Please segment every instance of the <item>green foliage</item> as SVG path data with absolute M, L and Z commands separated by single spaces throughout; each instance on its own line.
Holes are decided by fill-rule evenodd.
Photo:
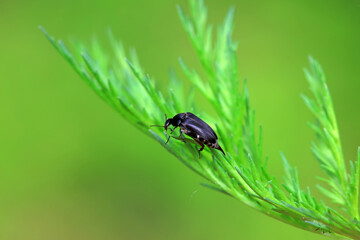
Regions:
M 330 189 L 318 186 L 321 191 L 350 215 L 359 221 L 359 189 L 358 185 L 359 179 L 359 161 L 356 162 L 356 166 L 351 161 L 351 172 L 347 173 L 343 156 L 339 133 L 334 110 L 330 94 L 326 84 L 325 76 L 321 67 L 313 58 L 310 58 L 311 72 L 305 69 L 305 74 L 310 85 L 310 88 L 315 98 L 313 99 L 303 96 L 304 101 L 316 118 L 316 123 L 309 123 L 309 125 L 315 132 L 319 141 L 313 144 L 311 148 L 322 169 L 326 174 L 328 178 L 319 178 L 324 182 L 329 184 Z
M 309 124 L 318 137 L 317 143 L 313 143 L 312 149 L 327 177 L 324 181 L 330 186 L 318 188 L 328 197 L 338 205 L 339 209 L 335 210 L 313 196 L 309 187 L 304 190 L 300 188 L 297 170 L 289 164 L 282 154 L 285 170 L 284 183 L 280 182 L 267 172 L 267 159 L 262 156 L 262 129 L 255 126 L 255 111 L 251 109 L 246 81 L 240 87 L 236 54 L 237 45 L 232 39 L 234 9 L 230 9 L 223 23 L 218 26 L 215 36 L 212 26 L 207 23 L 207 11 L 203 1 L 190 1 L 191 15 L 187 16 L 179 6 L 179 15 L 183 26 L 195 49 L 205 73 L 204 78 L 195 70 L 190 68 L 180 59 L 180 65 L 193 86 L 206 98 L 213 107 L 217 115 L 212 117 L 197 109 L 194 103 L 194 91 L 185 92 L 181 81 L 174 74 L 170 76 L 169 94 L 164 95 L 157 89 L 153 80 L 142 69 L 134 51 L 126 52 L 120 42 L 109 31 L 109 38 L 113 55 L 107 55 L 97 41 L 93 41 L 90 52 L 82 43 L 75 44 L 70 52 L 62 41 L 56 41 L 41 28 L 44 33 L 60 54 L 64 57 L 87 84 L 105 101 L 141 131 L 152 137 L 187 166 L 210 182 L 205 186 L 231 196 L 269 216 L 297 227 L 320 234 L 345 238 L 360 239 L 359 204 L 360 147 L 358 153 L 359 157 L 355 163 L 351 162 L 350 172 L 346 171 L 334 110 L 324 74 L 320 66 L 314 59 L 310 58 L 311 71 L 305 71 L 314 98 L 304 97 L 305 102 L 316 118 L 316 124 Z M 185 143 L 174 139 L 165 145 L 168 134 L 161 128 L 149 129 L 152 124 L 164 125 L 164 114 L 170 116 L 187 111 L 193 111 L 212 126 L 219 136 L 220 144 L 227 153 L 226 157 L 214 149 L 205 148 L 200 159 L 195 142 L 187 138 Z M 177 133 L 172 136 L 177 139 Z

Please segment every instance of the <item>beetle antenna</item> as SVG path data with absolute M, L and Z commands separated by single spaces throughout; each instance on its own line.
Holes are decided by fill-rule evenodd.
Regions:
M 150 125 L 150 127 L 165 127 L 162 125 Z

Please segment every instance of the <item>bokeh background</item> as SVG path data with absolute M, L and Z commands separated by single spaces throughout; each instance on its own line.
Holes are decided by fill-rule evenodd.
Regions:
M 178 0 L 146 1 L 116 0 L 89 1 L 0 0 L 0 239 L 42 240 L 155 239 L 324 239 L 324 237 L 293 228 L 263 215 L 226 196 L 199 186 L 203 180 L 188 169 L 151 139 L 140 133 L 97 97 L 53 48 L 38 29 L 42 24 L 51 35 L 68 40 L 71 36 L 87 42 L 95 34 L 103 39 L 107 27 L 111 27 L 116 35 L 127 47 L 134 46 L 146 71 L 164 88 L 171 66 L 179 73 L 178 60 L 179 55 L 191 66 L 200 67 L 195 54 L 181 27 L 175 7 L 178 3 L 188 9 L 187 1 Z M 300 93 L 309 93 L 302 69 L 308 65 L 307 57 L 310 53 L 321 63 L 326 73 L 336 109 L 346 160 L 355 159 L 357 147 L 360 143 L 360 0 L 312 0 L 290 1 L 284 0 L 222 1 L 208 0 L 210 22 L 217 23 L 222 20 L 230 6 L 236 6 L 234 38 L 239 40 L 239 67 L 241 77 L 248 79 L 252 103 L 257 113 L 257 122 L 264 127 L 264 150 L 270 158 L 270 171 L 279 178 L 283 172 L 279 152 L 283 151 L 291 163 L 298 166 L 302 185 L 314 186 L 317 182 L 314 175 L 322 175 L 308 147 L 315 137 L 305 123 L 313 119 L 300 98 Z

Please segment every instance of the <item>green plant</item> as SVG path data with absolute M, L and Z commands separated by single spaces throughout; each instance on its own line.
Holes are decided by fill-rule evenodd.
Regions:
M 166 97 L 158 90 L 150 77 L 144 73 L 134 51 L 129 52 L 129 58 L 121 44 L 109 31 L 109 39 L 115 55 L 110 56 L 105 53 L 98 42 L 93 41 L 91 54 L 82 43 L 74 44 L 72 54 L 61 40 L 57 42 L 41 28 L 44 33 L 60 54 L 64 57 L 87 84 L 105 101 L 141 131 L 157 140 L 161 145 L 194 171 L 209 181 L 205 186 L 231 196 L 271 217 L 292 225 L 315 233 L 344 238 L 360 239 L 359 202 L 360 147 L 358 151 L 358 159 L 355 163 L 350 162 L 351 170 L 347 172 L 342 152 L 334 110 L 324 74 L 320 66 L 314 59 L 310 58 L 310 71 L 305 71 L 314 98 L 303 97 L 305 102 L 316 118 L 316 124 L 310 123 L 319 140 L 311 146 L 315 156 L 327 176 L 324 180 L 330 186 L 318 188 L 339 207 L 338 211 L 313 197 L 309 187 L 304 190 L 300 189 L 297 171 L 282 155 L 286 173 L 283 185 L 267 172 L 267 161 L 262 152 L 262 130 L 260 126 L 257 138 L 255 133 L 254 112 L 250 106 L 246 81 L 240 86 L 238 79 L 236 52 L 237 44 L 232 41 L 233 19 L 234 9 L 230 9 L 225 20 L 217 30 L 215 42 L 211 25 L 207 25 L 207 9 L 202 1 L 190 1 L 191 16 L 185 15 L 179 6 L 178 11 L 182 24 L 194 47 L 206 74 L 204 80 L 195 70 L 188 68 L 181 59 L 179 64 L 194 87 L 212 104 L 217 116 L 212 117 L 196 109 L 194 102 L 194 91 L 190 91 L 185 99 L 182 84 L 175 75 L 171 75 L 168 96 Z M 199 159 L 196 147 L 190 139 L 185 143 L 178 141 L 171 141 L 165 145 L 167 134 L 163 129 L 149 129 L 150 124 L 164 124 L 164 114 L 171 116 L 184 111 L 194 111 L 214 127 L 219 136 L 220 143 L 227 152 L 225 157 L 216 150 L 206 148 Z

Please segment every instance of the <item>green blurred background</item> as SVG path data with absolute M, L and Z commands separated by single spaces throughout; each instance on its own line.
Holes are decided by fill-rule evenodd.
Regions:
M 43 25 L 50 34 L 58 38 L 75 37 L 87 42 L 95 34 L 104 39 L 106 28 L 110 26 L 127 47 L 134 46 L 146 71 L 164 87 L 171 66 L 180 73 L 177 60 L 181 55 L 189 66 L 200 66 L 193 50 L 180 25 L 175 7 L 178 2 L 188 9 L 187 1 L 178 0 L 144 1 L 116 0 L 90 1 L 0 0 L 0 239 L 43 240 L 156 239 L 324 239 L 324 237 L 296 229 L 272 219 L 245 206 L 236 200 L 199 186 L 203 180 L 188 169 L 151 139 L 140 133 L 97 97 L 53 48 L 38 29 L 37 25 Z M 264 150 L 270 158 L 270 171 L 279 178 L 283 172 L 278 152 L 283 151 L 291 163 L 298 166 L 303 186 L 316 185 L 315 175 L 322 175 L 309 147 L 314 137 L 305 122 L 313 119 L 302 102 L 300 93 L 309 93 L 302 69 L 308 65 L 307 57 L 310 53 L 321 63 L 327 75 L 337 114 L 346 160 L 355 159 L 357 147 L 360 143 L 360 66 L 360 1 L 349 0 L 255 1 L 208 1 L 210 22 L 218 23 L 231 5 L 236 7 L 234 38 L 239 40 L 239 66 L 241 77 L 248 79 L 252 103 L 257 113 L 257 122 L 264 127 Z

